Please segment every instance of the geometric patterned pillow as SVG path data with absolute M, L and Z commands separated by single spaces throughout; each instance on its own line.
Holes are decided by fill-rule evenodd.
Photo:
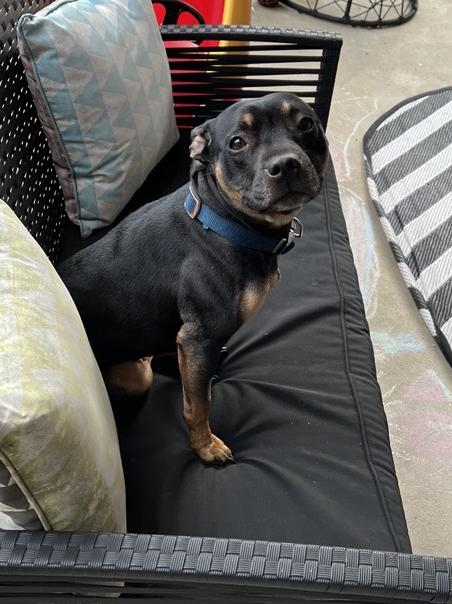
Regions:
M 93 230 L 111 224 L 149 174 L 152 169 L 178 140 L 173 104 L 170 74 L 166 54 L 151 2 L 147 0 L 58 0 L 36 14 L 25 14 L 20 18 L 17 33 L 20 53 L 37 111 L 48 140 L 65 198 L 67 212 L 71 220 L 80 225 L 82 237 L 88 237 Z
M 0 528 L 41 526 L 48 530 L 110 532 L 123 532 L 126 527 L 124 478 L 115 422 L 108 395 L 78 312 L 70 295 L 46 255 L 9 206 L 0 200 Z

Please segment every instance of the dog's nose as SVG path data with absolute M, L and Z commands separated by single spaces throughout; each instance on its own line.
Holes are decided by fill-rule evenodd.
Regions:
M 273 159 L 267 164 L 266 171 L 269 176 L 273 178 L 280 178 L 281 176 L 285 176 L 289 178 L 297 174 L 301 167 L 301 163 L 295 154 L 286 154 Z

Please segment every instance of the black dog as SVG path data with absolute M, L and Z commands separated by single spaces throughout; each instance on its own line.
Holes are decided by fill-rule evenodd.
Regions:
M 190 183 L 164 198 L 145 205 L 127 217 L 103 238 L 76 254 L 58 268 L 79 310 L 96 357 L 108 381 L 124 387 L 128 381 L 134 392 L 145 392 L 153 381 L 148 356 L 177 351 L 183 389 L 183 410 L 192 449 L 206 462 L 232 460 L 231 452 L 225 444 L 211 433 L 209 422 L 210 383 L 223 345 L 244 321 L 257 311 L 278 277 L 277 256 L 291 247 L 299 225 L 294 216 L 319 192 L 328 157 L 327 144 L 320 122 L 311 108 L 293 94 L 272 94 L 258 100 L 240 101 L 192 131 L 191 156 L 193 160 Z

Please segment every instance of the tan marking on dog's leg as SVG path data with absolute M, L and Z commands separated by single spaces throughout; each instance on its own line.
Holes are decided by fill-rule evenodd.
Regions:
M 252 287 L 244 290 L 241 297 L 240 302 L 240 313 L 242 322 L 246 321 L 256 314 L 263 304 L 266 296 L 266 292 L 262 289 L 256 289 Z
M 115 365 L 111 367 L 106 375 L 106 381 L 111 388 L 131 396 L 139 396 L 145 394 L 151 386 L 153 381 L 153 374 L 151 366 L 152 357 L 145 357 L 135 361 L 127 362 Z
M 277 281 L 278 279 L 278 272 L 271 274 L 267 280 L 258 286 L 255 285 L 245 288 L 240 299 L 240 312 L 241 320 L 244 322 L 249 319 L 257 313 L 264 303 L 269 292 Z
M 210 379 L 206 379 L 200 366 L 201 359 L 196 358 L 196 354 L 192 351 L 184 333 L 184 327 L 182 327 L 177 337 L 178 355 L 178 361 L 182 381 L 183 397 L 183 415 L 188 429 L 191 448 L 204 462 L 211 463 L 216 461 L 225 462 L 233 459 L 231 451 L 219 438 L 212 434 L 209 422 L 210 388 Z

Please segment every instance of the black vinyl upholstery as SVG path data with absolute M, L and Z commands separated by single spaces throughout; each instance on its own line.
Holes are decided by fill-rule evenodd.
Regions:
M 147 400 L 138 404 L 132 400 L 115 400 L 127 484 L 129 529 L 135 532 L 290 541 L 409 552 L 410 547 L 388 438 L 387 427 L 372 359 L 371 345 L 332 166 L 323 193 L 306 207 L 303 214 L 305 233 L 294 249 L 280 259 L 281 278 L 259 313 L 231 338 L 214 386 L 211 413 L 213 429 L 232 449 L 236 462 L 223 467 L 206 467 L 189 450 L 182 414 L 181 388 L 175 360 L 155 361 L 155 382 Z

